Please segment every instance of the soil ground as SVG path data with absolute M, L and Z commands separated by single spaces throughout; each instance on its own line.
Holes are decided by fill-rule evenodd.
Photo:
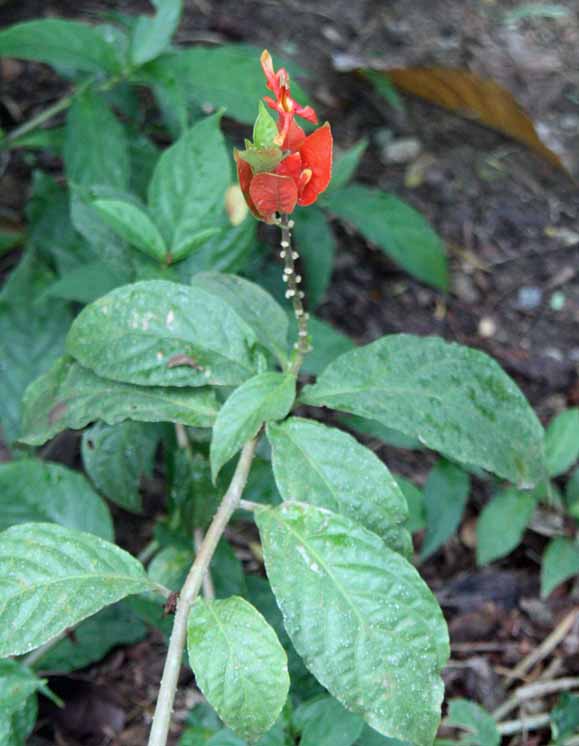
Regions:
M 459 67 L 491 77 L 507 87 L 532 117 L 544 141 L 561 154 L 571 173 L 579 174 L 579 10 L 575 0 L 557 3 L 568 11 L 563 19 L 529 18 L 509 24 L 509 14 L 524 3 L 512 0 L 354 0 L 251 0 L 188 0 L 178 39 L 182 44 L 246 41 L 293 58 L 312 72 L 310 89 L 323 119 L 331 120 L 338 148 L 346 148 L 365 136 L 371 142 L 358 172 L 359 181 L 389 190 L 424 212 L 444 238 L 451 258 L 452 291 L 445 297 L 402 273 L 383 254 L 343 226 L 336 226 L 339 249 L 331 289 L 318 314 L 361 343 L 395 331 L 438 335 L 490 352 L 517 381 L 545 422 L 564 406 L 579 403 L 579 248 L 578 191 L 573 181 L 523 147 L 475 124 L 420 101 L 404 98 L 404 112 L 393 109 L 367 85 L 342 69 L 371 64 L 392 67 L 433 64 Z M 480 572 L 473 561 L 474 519 L 487 495 L 477 486 L 461 531 L 421 570 L 443 602 L 453 641 L 453 657 L 445 675 L 449 696 L 467 696 L 492 709 L 504 699 L 510 682 L 505 673 L 546 638 L 578 600 L 569 584 L 542 603 L 538 596 L 539 559 L 545 544 L 545 531 L 529 531 L 521 547 L 504 561 Z M 137 645 L 117 651 L 64 685 L 71 693 L 69 714 L 55 726 L 56 744 L 144 744 L 164 654 L 162 640 L 154 636 Z M 59 80 L 43 66 L 7 63 L 2 66 L 2 113 L 5 127 L 16 125 L 55 100 L 63 92 Z M 147 2 L 80 2 L 49 0 L 0 1 L 0 25 L 46 16 L 96 19 L 104 9 L 148 10 Z M 555 651 L 531 672 L 530 679 L 579 674 L 579 624 L 577 620 Z M 4 216 L 17 216 L 25 198 L 29 175 L 25 161 L 16 159 L 4 172 L 0 205 Z M 420 482 L 430 465 L 421 455 L 375 446 L 388 465 Z M 420 158 L 395 164 L 388 159 L 386 144 L 409 138 L 416 140 Z M 186 672 L 177 710 L 177 722 L 197 695 Z M 549 742 L 546 731 L 517 736 L 511 743 L 538 746 Z M 80 736 L 70 722 L 94 720 L 94 733 Z M 421 175 L 418 186 L 408 187 L 409 170 L 418 168 Z M 132 534 L 121 515 L 117 522 L 122 535 Z

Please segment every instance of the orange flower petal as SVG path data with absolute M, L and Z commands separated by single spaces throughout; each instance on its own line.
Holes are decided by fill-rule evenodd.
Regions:
M 300 155 L 297 151 L 283 159 L 275 169 L 274 173 L 278 175 L 288 176 L 293 179 L 296 184 L 298 184 L 302 170 L 302 160 Z
M 279 175 L 272 173 L 265 172 L 254 175 L 249 190 L 251 198 L 262 218 L 269 221 L 275 212 L 289 214 L 293 211 L 297 202 L 298 194 L 297 187 L 293 179 L 288 176 Z
M 312 107 L 308 106 L 304 107 L 297 105 L 295 112 L 298 115 L 314 124 L 318 124 L 318 118 L 316 113 Z
M 297 151 L 306 140 L 306 135 L 303 129 L 297 124 L 293 118 L 292 118 L 288 126 L 286 135 L 282 147 L 283 150 Z
M 302 168 L 312 170 L 312 176 L 300 195 L 299 205 L 306 206 L 315 202 L 319 194 L 326 190 L 331 178 L 333 141 L 330 125 L 326 123 L 307 137 L 299 149 L 302 160 Z
M 247 204 L 253 215 L 259 219 L 262 219 L 250 195 L 250 186 L 253 176 L 253 171 L 248 163 L 238 156 L 238 151 L 234 150 L 234 155 L 236 162 L 239 185 Z

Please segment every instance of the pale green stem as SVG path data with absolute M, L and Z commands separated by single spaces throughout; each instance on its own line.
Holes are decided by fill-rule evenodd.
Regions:
M 207 532 L 181 591 L 177 606 L 154 717 L 149 739 L 148 746 L 166 746 L 175 696 L 187 634 L 187 621 L 191 607 L 198 595 L 214 552 L 233 513 L 239 505 L 240 498 L 245 486 L 255 451 L 256 440 L 247 441 L 243 448 L 232 480 Z

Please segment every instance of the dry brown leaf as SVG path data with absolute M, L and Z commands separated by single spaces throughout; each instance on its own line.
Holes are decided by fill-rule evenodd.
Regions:
M 541 141 L 531 120 L 510 92 L 491 79 L 485 79 L 473 73 L 457 69 L 438 67 L 429 68 L 397 68 L 384 71 L 398 89 L 424 99 L 430 102 L 477 121 L 502 133 L 526 145 L 561 170 L 567 171 L 559 157 Z

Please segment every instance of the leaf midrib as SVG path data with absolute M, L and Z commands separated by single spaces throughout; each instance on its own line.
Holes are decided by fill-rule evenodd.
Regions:
M 283 526 L 300 541 L 303 546 L 306 547 L 311 554 L 325 571 L 328 576 L 329 576 L 349 607 L 352 609 L 362 628 L 366 631 L 371 629 L 366 623 L 356 606 L 352 601 L 343 586 L 335 577 L 328 567 L 325 561 L 321 558 L 317 552 L 310 547 L 299 533 L 285 522 L 282 521 L 275 510 L 269 509 L 274 519 Z

